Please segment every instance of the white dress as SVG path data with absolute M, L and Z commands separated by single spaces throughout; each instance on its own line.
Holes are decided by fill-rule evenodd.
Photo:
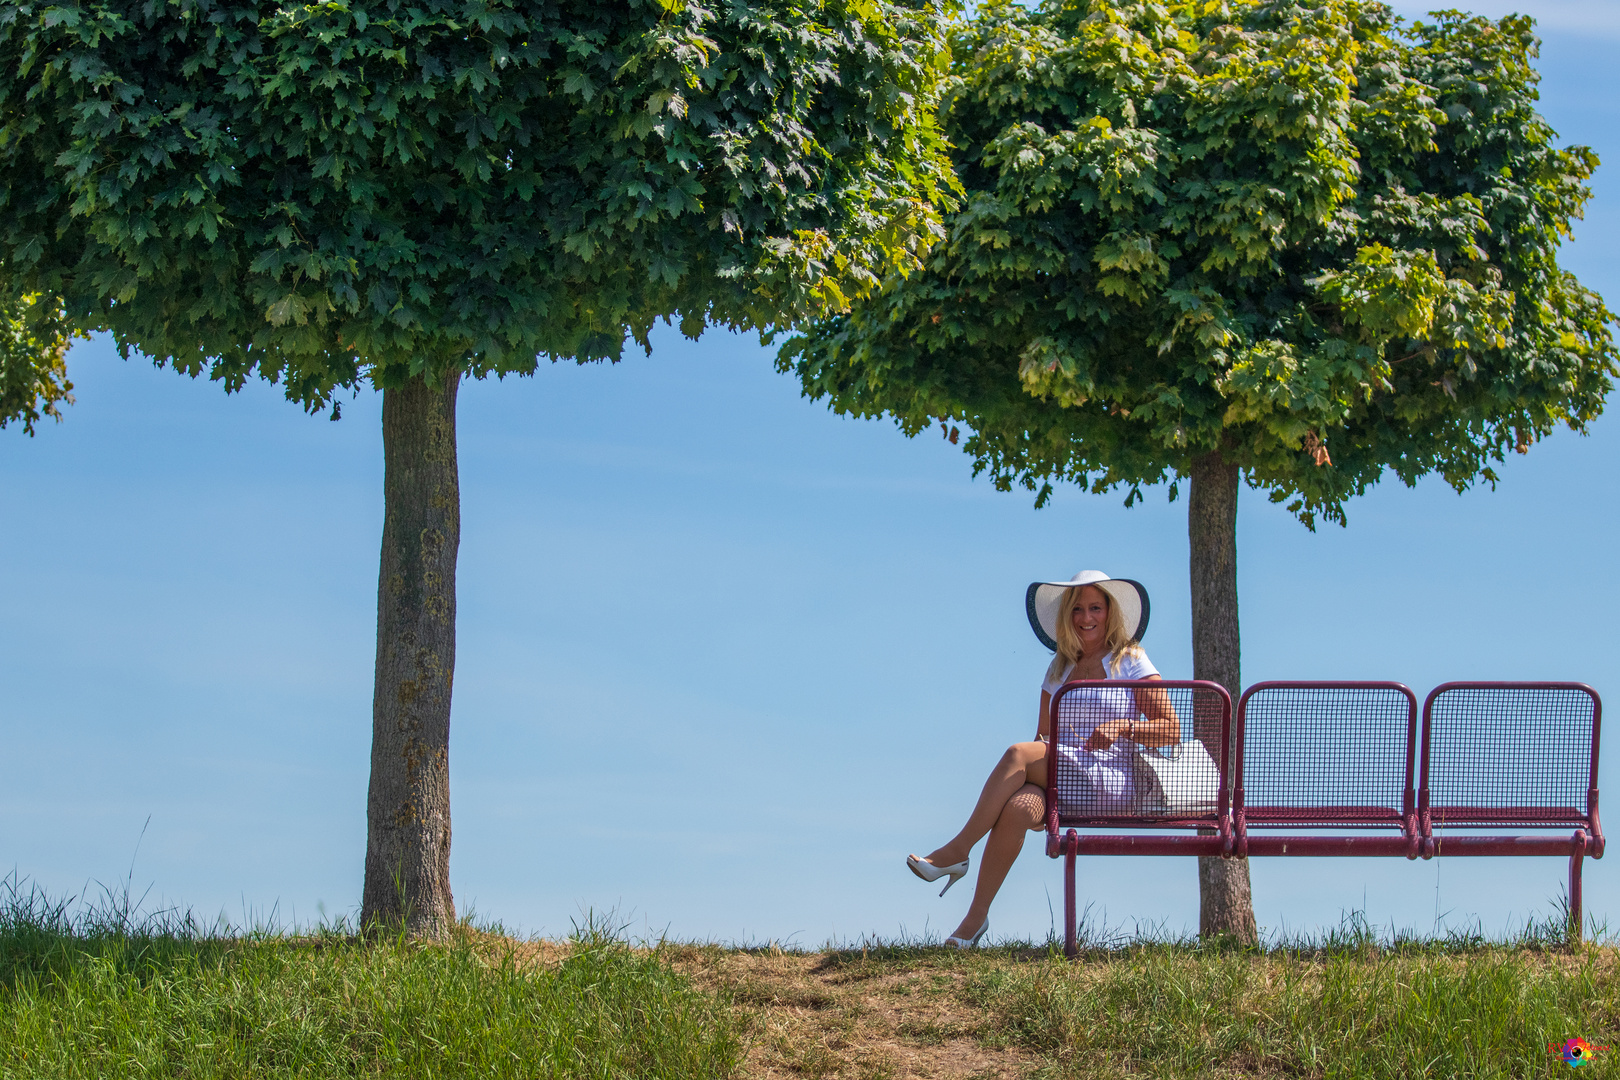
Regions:
M 1106 749 L 1094 752 L 1083 748 L 1097 726 L 1115 720 L 1135 719 L 1140 716 L 1132 690 L 1097 688 L 1073 692 L 1065 697 L 1052 743 L 1056 753 L 1072 763 L 1078 775 L 1079 785 L 1061 784 L 1056 794 L 1060 804 L 1118 811 L 1128 807 L 1135 795 L 1132 764 L 1135 746 L 1126 739 L 1117 739 Z M 1159 673 L 1141 649 L 1121 657 L 1116 672 L 1112 653 L 1103 660 L 1105 679 L 1144 679 Z M 1072 667 L 1060 678 L 1043 681 L 1042 689 L 1053 696 L 1068 678 Z

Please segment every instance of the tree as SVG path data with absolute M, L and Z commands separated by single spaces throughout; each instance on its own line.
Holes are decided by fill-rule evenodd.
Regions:
M 72 385 L 66 374 L 65 354 L 74 334 L 60 310 L 39 294 L 15 296 L 7 302 L 0 300 L 0 429 L 19 419 L 30 437 L 42 416 L 49 416 L 58 421 L 62 420 L 59 403 L 73 404 Z
M 965 195 L 923 270 L 788 340 L 778 362 L 839 413 L 892 416 L 909 436 L 940 423 L 992 480 L 1001 491 L 1021 483 L 1044 505 L 1059 480 L 1099 493 L 1124 486 L 1130 506 L 1151 483 L 1189 481 L 1194 676 L 1240 690 L 1235 520 L 1240 478 L 1289 507 L 1308 528 L 1319 518 L 1344 524 L 1344 503 L 1389 471 L 1408 484 L 1436 472 L 1458 490 L 1487 481 L 1506 450 L 1522 452 L 1561 423 L 1579 431 L 1598 415 L 1617 369 L 1608 309 L 1556 263 L 1557 248 L 1584 204 L 1597 157 L 1585 147 L 1562 148 L 1534 108 L 1536 40 L 1524 16 L 1493 21 L 1448 11 L 1409 26 L 1371 0 L 1328 0 L 1315 7 L 1274 0 L 1049 0 L 1034 10 L 994 0 L 952 36 L 954 69 L 941 114 Z M 1201 859 L 1201 932 L 1255 935 L 1246 864 Z
M 450 826 L 447 768 L 459 523 L 454 405 L 460 378 L 533 372 L 540 358 L 617 359 L 628 336 L 644 347 L 658 317 L 695 336 L 707 325 L 767 330 L 837 307 L 893 274 L 908 272 L 939 233 L 939 205 L 953 179 L 933 118 L 945 64 L 942 12 L 932 0 L 624 0 L 343 0 L 295 6 L 251 0 L 3 0 L 0 8 L 0 295 L 57 297 L 75 328 L 111 331 L 119 347 L 237 390 L 252 376 L 283 382 L 289 400 L 339 416 L 335 393 L 368 383 L 384 392 L 385 502 L 363 919 L 437 934 L 456 918 L 448 878 Z

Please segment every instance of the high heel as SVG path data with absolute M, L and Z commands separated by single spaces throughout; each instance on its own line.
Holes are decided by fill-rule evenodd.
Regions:
M 950 879 L 938 894 L 942 897 L 956 881 L 965 876 L 969 867 L 969 860 L 965 859 L 958 863 L 944 866 L 936 866 L 914 855 L 907 855 L 907 866 L 923 881 L 932 882 L 945 875 L 949 875 Z
M 981 938 L 985 935 L 989 928 L 989 921 L 987 917 L 979 929 L 969 938 L 962 938 L 952 935 L 945 940 L 945 946 L 961 950 L 975 947 Z

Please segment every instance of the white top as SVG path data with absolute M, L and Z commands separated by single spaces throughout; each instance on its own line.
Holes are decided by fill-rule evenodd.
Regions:
M 1093 752 L 1083 748 L 1096 726 L 1111 720 L 1135 718 L 1139 713 L 1133 692 L 1125 689 L 1109 690 L 1099 688 L 1071 693 L 1053 740 L 1056 753 L 1077 766 L 1076 789 L 1067 784 L 1056 793 L 1060 802 L 1104 810 L 1124 810 L 1136 792 L 1130 763 L 1135 747 L 1122 737 L 1104 750 Z M 1113 671 L 1113 655 L 1105 656 L 1103 664 L 1105 679 L 1145 679 L 1159 673 L 1143 651 L 1122 655 L 1117 671 Z M 1060 679 L 1045 679 L 1041 689 L 1054 696 L 1072 672 L 1072 665 Z
M 1108 654 L 1103 660 L 1104 677 L 1110 679 L 1142 679 L 1160 674 L 1143 651 L 1139 648 L 1132 653 L 1128 653 L 1121 657 L 1117 673 L 1113 671 L 1113 653 Z M 1072 665 L 1064 672 L 1063 677 L 1056 679 L 1048 678 L 1043 682 L 1041 690 L 1053 695 L 1067 681 L 1073 669 Z

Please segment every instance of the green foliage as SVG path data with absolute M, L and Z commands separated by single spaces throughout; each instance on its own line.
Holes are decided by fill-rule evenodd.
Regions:
M 8 303 L 0 301 L 0 428 L 20 419 L 28 435 L 33 436 L 37 422 L 45 415 L 61 420 L 59 403 L 73 403 L 72 386 L 66 375 L 65 354 L 74 334 L 60 310 L 38 294 L 16 297 Z
M 764 329 L 840 307 L 890 275 L 907 273 L 939 230 L 937 205 L 952 181 L 933 111 L 946 68 L 942 10 L 934 0 L 625 0 L 349 0 L 287 5 L 251 0 L 6 0 L 0 3 L 0 252 L 11 289 L 58 296 L 76 327 L 112 330 L 119 345 L 236 387 L 254 374 L 285 381 L 288 396 L 313 408 L 365 377 L 382 386 L 456 367 L 475 375 L 533 371 L 537 356 L 617 359 L 628 333 L 643 345 L 656 317 L 676 318 L 690 335 L 709 323 Z
M 996 0 L 953 34 L 954 66 L 944 120 L 966 196 L 925 268 L 788 342 L 778 362 L 841 413 L 892 415 L 909 435 L 950 419 L 972 428 L 964 448 L 1003 491 L 1020 482 L 1044 502 L 1059 479 L 1102 491 L 1189 475 L 1192 458 L 1215 450 L 1312 525 L 1317 515 L 1343 522 L 1343 503 L 1390 469 L 1408 484 L 1433 471 L 1461 490 L 1562 423 L 1579 430 L 1599 414 L 1619 361 L 1604 301 L 1557 266 L 1557 248 L 1582 210 L 1597 158 L 1587 147 L 1562 148 L 1534 108 L 1536 43 L 1528 17 L 1487 20 L 1449 11 L 1408 27 L 1371 0 L 1176 2 L 1050 0 L 1035 9 Z

